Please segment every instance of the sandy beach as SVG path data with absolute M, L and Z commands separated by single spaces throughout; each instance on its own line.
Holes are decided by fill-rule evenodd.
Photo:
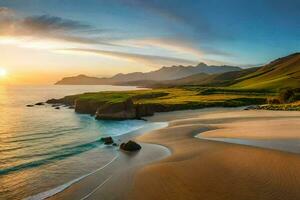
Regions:
M 169 148 L 173 154 L 168 156 L 162 155 L 159 150 L 155 151 L 146 148 L 139 153 L 142 164 L 147 157 L 159 154 L 162 159 L 133 167 L 125 168 L 124 171 L 112 174 L 110 179 L 101 185 L 100 177 L 96 175 L 89 177 L 95 181 L 88 182 L 84 180 L 50 199 L 71 199 L 73 192 L 82 194 L 73 197 L 73 199 L 150 199 L 192 199 L 223 200 L 250 200 L 257 199 L 268 200 L 283 199 L 292 200 L 300 199 L 300 170 L 300 154 L 298 154 L 300 147 L 298 143 L 300 135 L 299 129 L 300 121 L 300 112 L 268 111 L 247 111 L 232 109 L 217 108 L 192 111 L 181 111 L 169 113 L 163 113 L 147 119 L 151 121 L 169 121 L 168 127 L 153 131 L 140 136 L 136 139 L 143 144 L 158 144 Z M 88 186 L 89 190 L 83 190 Z M 281 144 L 285 144 L 283 149 Z

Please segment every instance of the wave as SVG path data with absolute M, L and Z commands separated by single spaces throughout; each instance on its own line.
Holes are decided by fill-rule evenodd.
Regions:
M 38 132 L 27 134 L 19 135 L 11 137 L 9 138 L 16 138 L 25 137 L 39 135 L 48 134 L 60 132 L 70 131 L 83 129 L 81 127 L 71 128 L 67 128 L 63 127 L 65 128 L 61 130 L 53 130 L 45 132 Z
M 36 154 L 19 156 L 14 156 L 7 159 L 12 160 L 21 159 L 19 160 L 41 157 L 45 157 L 40 159 L 39 159 L 24 163 L 14 166 L 2 169 L 0 169 L 0 175 L 4 175 L 21 170 L 29 169 L 43 165 L 48 164 L 52 162 L 65 159 L 65 158 L 73 156 L 93 149 L 98 147 L 104 143 L 99 139 L 88 143 L 82 144 L 75 146 L 63 148 L 59 149 L 59 150 Z M 156 123 L 152 124 L 145 125 L 141 128 L 139 128 L 136 130 L 130 131 L 133 135 L 140 132 L 147 132 L 154 129 L 161 128 L 166 126 L 166 123 Z M 113 136 L 117 139 L 122 135 L 127 135 L 128 133 L 124 133 L 117 136 Z
M 9 173 L 21 170 L 28 169 L 40 166 L 55 161 L 61 160 L 66 158 L 72 156 L 85 152 L 98 147 L 102 144 L 104 143 L 99 140 L 98 140 L 87 143 L 72 147 L 63 148 L 57 151 L 49 152 L 43 154 L 39 154 L 27 156 L 23 156 L 15 157 L 13 158 L 27 158 L 39 156 L 49 156 L 49 157 L 42 159 L 29 162 L 25 163 L 15 166 L 7 168 L 1 169 L 0 170 L 0 175 L 5 175 Z
M 119 156 L 115 156 L 112 160 L 105 165 L 91 172 L 73 180 L 66 183 L 50 190 L 25 198 L 24 200 L 42 200 L 50 197 L 54 195 L 63 191 L 68 188 L 75 183 L 76 183 L 85 178 L 96 173 L 97 172 L 103 169 L 109 165 L 116 160 Z M 97 189 L 105 184 L 112 176 L 110 176 L 97 187 Z M 93 193 L 93 191 L 89 194 L 87 195 L 89 195 Z M 86 198 L 85 196 L 84 198 Z
M 17 136 L 11 137 L 10 138 L 16 140 L 8 140 L 5 142 L 11 143 L 18 142 L 35 141 L 35 140 L 48 139 L 63 135 L 67 134 L 68 133 L 73 133 L 70 131 L 74 131 L 82 129 L 80 128 L 75 128 L 71 129 L 66 129 L 58 131 L 42 132 L 30 134 Z M 31 136 L 35 136 L 42 135 L 46 134 L 47 134 L 47 136 L 26 138 L 26 137 Z M 23 139 L 16 139 L 18 138 L 25 138 Z M 59 133 L 57 134 L 53 134 L 51 133 Z M 51 136 L 48 135 L 51 134 L 53 135 L 49 135 Z
M 32 146 L 33 145 L 28 145 L 26 146 L 21 146 L 12 148 L 0 149 L 0 152 L 6 152 L 18 150 L 23 148 L 27 148 Z

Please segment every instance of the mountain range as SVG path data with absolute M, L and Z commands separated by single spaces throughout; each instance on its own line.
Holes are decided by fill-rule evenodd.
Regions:
M 222 87 L 226 87 L 232 89 L 259 89 L 274 90 L 285 87 L 296 88 L 300 88 L 300 53 L 295 53 L 285 57 L 277 59 L 263 66 L 244 69 L 238 67 L 228 66 L 209 66 L 203 63 L 201 63 L 196 66 L 181 66 L 163 67 L 158 70 L 146 73 L 139 72 L 126 74 L 118 74 L 110 78 L 98 78 L 81 75 L 74 77 L 65 78 L 55 84 L 85 84 L 87 85 L 94 84 L 130 85 L 152 87 L 157 87 L 191 85 Z
M 73 77 L 68 77 L 64 78 L 56 83 L 60 85 L 96 85 L 107 84 L 120 85 L 132 82 L 142 81 L 151 82 L 165 81 L 174 80 L 190 76 L 191 75 L 202 73 L 209 74 L 216 74 L 228 72 L 233 71 L 240 71 L 241 68 L 233 66 L 209 66 L 204 63 L 201 63 L 196 66 L 181 66 L 163 67 L 157 70 L 145 73 L 139 72 L 124 74 L 120 73 L 113 76 L 109 78 L 101 78 L 91 77 L 84 75 L 80 75 Z

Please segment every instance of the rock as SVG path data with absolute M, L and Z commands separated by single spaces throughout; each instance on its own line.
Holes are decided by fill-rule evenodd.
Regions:
M 43 102 L 39 102 L 34 105 L 41 106 L 45 104 Z
M 131 141 L 126 142 L 128 143 L 123 143 L 120 145 L 120 149 L 125 150 L 123 151 L 128 151 L 132 152 L 133 151 L 137 151 L 141 149 L 142 148 L 139 144 L 135 142 L 130 140 Z
M 55 109 L 60 109 L 60 107 L 55 107 Z
M 75 111 L 76 113 L 85 114 L 95 115 L 98 108 L 104 104 L 103 102 L 96 102 L 90 101 L 83 99 L 83 100 L 81 99 L 77 99 L 79 100 L 75 100 Z
M 116 143 L 111 144 L 114 146 L 118 146 L 118 144 Z
M 136 111 L 132 100 L 130 99 L 127 100 L 123 102 L 113 103 L 105 103 L 105 104 L 98 107 L 96 114 L 96 119 L 112 120 L 116 120 L 135 119 L 136 117 Z
M 51 104 L 55 104 L 60 103 L 62 102 L 58 99 L 49 99 L 51 100 L 47 100 L 46 103 Z
M 34 107 L 34 105 L 25 105 L 28 107 Z
M 136 112 L 136 118 L 140 119 L 142 117 L 149 116 L 153 116 L 155 111 L 153 106 L 149 105 L 141 104 L 137 104 L 136 106 L 135 104 Z
M 114 142 L 112 138 L 113 137 L 104 137 L 100 139 L 103 143 L 104 142 L 105 145 L 113 144 Z
M 61 99 L 50 99 L 45 102 L 48 104 L 54 104 L 58 105 L 59 103 L 59 105 L 72 106 L 74 105 L 75 100 L 72 96 L 69 96 L 65 97 Z

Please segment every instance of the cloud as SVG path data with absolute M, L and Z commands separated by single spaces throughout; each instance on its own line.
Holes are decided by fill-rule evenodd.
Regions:
M 88 49 L 74 48 L 70 48 L 68 49 L 58 49 L 55 51 L 65 53 L 63 52 L 70 53 L 85 53 L 114 58 L 119 59 L 124 59 L 124 60 L 136 62 L 141 63 L 145 63 L 153 66 L 153 65 L 157 66 L 166 65 L 172 65 L 176 64 L 176 65 L 180 64 L 185 65 L 191 65 L 199 63 L 197 62 L 199 61 L 170 57 L 165 56 L 149 55 L 145 54 L 131 53 L 116 51 L 110 51 L 95 49 Z
M 6 16 L 10 16 L 14 15 L 14 11 L 6 7 L 0 7 L 0 17 Z
M 0 37 L 9 37 L 17 39 L 25 40 L 27 39 L 31 41 L 44 39 L 51 40 L 57 40 L 67 42 L 85 44 L 99 44 L 111 46 L 118 46 L 112 43 L 107 39 L 98 35 L 107 31 L 103 29 L 98 29 L 88 24 L 79 21 L 61 18 L 56 16 L 46 15 L 32 16 L 21 18 L 15 15 L 13 11 L 7 8 L 1 7 L 0 10 Z M 97 32 L 98 36 L 94 36 Z
M 205 55 L 214 55 L 225 56 L 229 56 L 231 55 L 226 52 L 225 52 L 209 47 L 199 47 L 200 45 L 194 43 L 188 40 L 181 38 L 171 37 L 167 37 L 169 38 L 163 37 L 165 38 L 148 38 L 131 40 L 125 41 L 125 44 L 130 45 L 136 46 L 142 48 L 147 47 L 156 48 L 160 48 L 175 52 L 176 53 L 181 53 L 179 54 L 185 53 L 191 55 L 192 55 L 196 58 L 201 59 Z
M 60 17 L 47 15 L 43 15 L 39 16 L 33 16 L 25 18 L 22 22 L 21 22 L 23 26 L 30 29 L 35 32 L 53 32 L 62 31 L 91 30 L 93 27 L 87 24 L 77 21 L 68 19 L 64 19 Z
M 174 38 L 145 38 L 143 39 L 136 39 L 125 41 L 124 40 L 125 44 L 134 46 L 141 48 L 147 48 L 145 47 L 152 48 L 159 48 L 163 49 L 177 53 L 186 53 L 194 55 L 196 57 L 202 57 L 204 53 L 203 52 L 202 50 L 201 50 L 191 43 L 187 41 L 183 40 L 178 40 Z

